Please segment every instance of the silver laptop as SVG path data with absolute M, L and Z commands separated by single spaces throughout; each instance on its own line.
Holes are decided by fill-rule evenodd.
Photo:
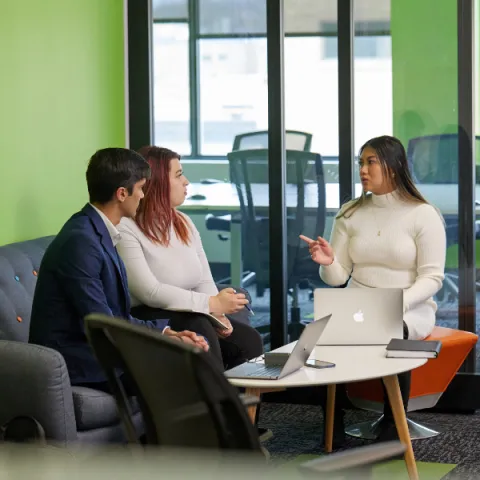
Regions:
M 403 289 L 375 288 L 351 288 L 323 288 L 314 290 L 314 318 L 322 318 L 327 312 L 332 314 L 333 320 L 328 324 L 317 345 L 387 345 L 392 338 L 403 338 Z
M 299 370 L 304 365 L 313 351 L 318 340 L 324 331 L 332 314 L 328 314 L 306 326 L 286 362 L 283 366 L 272 365 L 268 366 L 261 363 L 247 362 L 225 372 L 226 376 L 232 378 L 267 379 L 277 380 L 284 377 Z

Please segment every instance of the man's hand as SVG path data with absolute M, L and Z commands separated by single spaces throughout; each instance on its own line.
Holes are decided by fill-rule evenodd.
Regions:
M 197 334 L 193 332 L 185 330 L 186 331 L 177 332 L 171 329 L 172 328 L 167 328 L 163 333 L 171 338 L 176 338 L 176 339 L 185 343 L 199 347 L 205 351 L 209 351 L 209 346 L 204 337 Z
M 223 338 L 230 336 L 233 331 L 233 327 L 230 322 L 228 318 L 224 315 L 215 315 L 215 316 L 221 323 L 227 327 L 228 327 L 228 330 L 217 328 L 216 330 L 218 335 Z

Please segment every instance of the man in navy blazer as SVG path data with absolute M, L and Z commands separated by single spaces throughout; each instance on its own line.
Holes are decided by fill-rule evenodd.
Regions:
M 138 154 L 130 150 L 118 148 L 108 148 L 96 152 L 90 160 L 86 175 L 90 201 L 84 208 L 69 219 L 47 249 L 40 266 L 33 302 L 30 329 L 30 342 L 52 348 L 60 352 L 65 359 L 72 384 L 107 390 L 106 378 L 92 351 L 85 334 L 84 317 L 92 312 L 123 318 L 132 323 L 162 330 L 164 334 L 209 350 L 204 338 L 188 331 L 176 332 L 169 328 L 167 320 L 144 321 L 133 318 L 130 314 L 130 300 L 125 267 L 115 247 L 120 235 L 115 226 L 125 216 L 133 217 L 143 196 L 143 186 L 150 173 L 149 164 Z

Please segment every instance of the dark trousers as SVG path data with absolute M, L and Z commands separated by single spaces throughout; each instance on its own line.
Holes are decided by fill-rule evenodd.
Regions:
M 231 335 L 225 338 L 219 337 L 215 329 L 207 318 L 200 314 L 186 312 L 175 312 L 167 310 L 151 308 L 146 306 L 139 306 L 131 309 L 131 312 L 134 317 L 144 320 L 161 319 L 169 319 L 169 324 L 172 329 L 178 331 L 189 330 L 205 337 L 209 344 L 211 356 L 221 368 L 222 370 L 232 368 L 245 362 L 246 361 L 259 356 L 263 354 L 263 344 L 262 339 L 258 332 L 248 324 L 237 321 L 230 317 L 229 318 L 233 328 Z
M 101 391 L 107 393 L 112 394 L 112 390 L 109 383 L 105 381 L 106 382 L 84 383 L 76 384 L 75 386 L 85 387 L 90 388 Z M 122 374 L 120 377 L 120 380 L 127 396 L 131 397 L 136 395 L 135 390 L 126 376 Z

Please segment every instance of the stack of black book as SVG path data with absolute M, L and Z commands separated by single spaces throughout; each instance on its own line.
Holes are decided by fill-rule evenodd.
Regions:
M 392 339 L 386 348 L 387 351 L 386 356 L 390 358 L 436 358 L 440 351 L 442 345 L 440 341 L 411 340 L 405 339 Z

